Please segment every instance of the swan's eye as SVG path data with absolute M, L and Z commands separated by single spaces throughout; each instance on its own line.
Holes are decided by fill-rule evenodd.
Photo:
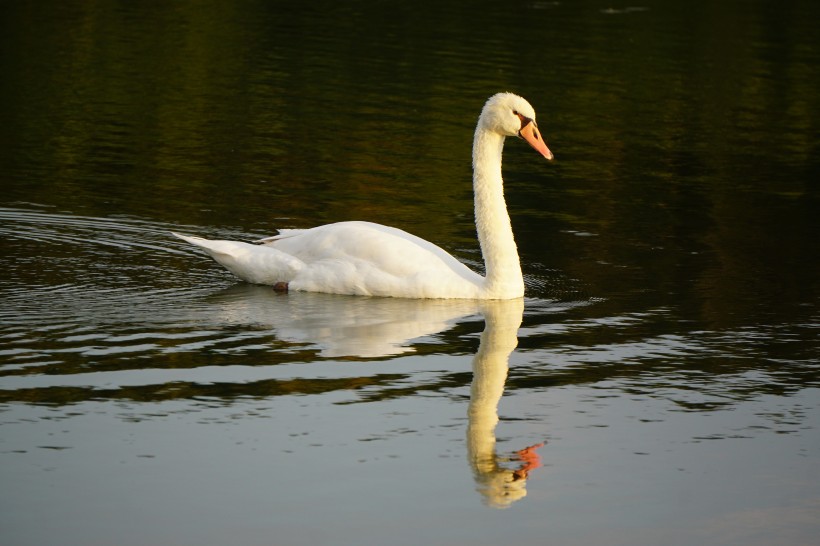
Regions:
M 520 115 L 518 111 L 517 110 L 513 110 L 513 114 L 517 116 L 519 116 Z

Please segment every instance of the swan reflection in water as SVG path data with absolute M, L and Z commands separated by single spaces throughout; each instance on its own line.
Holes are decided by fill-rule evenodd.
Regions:
M 323 357 L 354 357 L 371 358 L 388 357 L 412 351 L 411 341 L 445 331 L 468 317 L 482 315 L 486 323 L 472 364 L 473 376 L 468 412 L 467 455 L 479 491 L 488 507 L 505 508 L 526 496 L 526 480 L 529 472 L 542 465 L 536 451 L 543 443 L 530 446 L 506 456 L 497 453 L 495 430 L 499 421 L 497 408 L 503 393 L 509 365 L 509 357 L 518 344 L 517 335 L 523 317 L 524 303 L 522 299 L 492 301 L 373 298 L 306 293 L 275 294 L 270 288 L 250 285 L 237 285 L 211 297 L 221 309 L 223 320 L 234 323 L 263 325 L 274 329 L 279 340 L 316 346 Z
M 467 445 L 468 458 L 479 490 L 488 506 L 505 508 L 526 495 L 526 479 L 530 471 L 542 465 L 536 450 L 545 444 L 541 443 L 518 450 L 513 457 L 502 457 L 496 451 L 495 429 L 499 421 L 497 407 L 503 393 L 508 371 L 509 356 L 517 345 L 517 333 L 522 320 L 524 301 L 518 300 L 484 302 L 481 306 L 481 312 L 485 319 L 485 328 L 481 335 L 480 345 L 473 361 L 473 378 L 468 412 Z
M 413 299 L 351 296 L 304 292 L 278 294 L 268 287 L 253 285 L 238 284 L 210 296 L 209 304 L 218 306 L 222 313 L 221 320 L 232 324 L 257 325 L 274 330 L 277 340 L 316 347 L 321 357 L 330 358 L 348 357 L 371 358 L 389 357 L 414 352 L 409 342 L 446 331 L 463 319 L 480 313 L 480 303 L 472 300 L 447 300 Z

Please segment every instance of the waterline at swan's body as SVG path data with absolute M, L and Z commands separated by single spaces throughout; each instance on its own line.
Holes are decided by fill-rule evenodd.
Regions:
M 231 272 L 246 282 L 283 286 L 288 289 L 342 294 L 420 298 L 509 299 L 524 296 L 524 285 L 518 255 L 504 198 L 501 171 L 501 155 L 506 136 L 520 136 L 549 160 L 552 155 L 538 132 L 532 107 L 522 98 L 509 93 L 501 93 L 490 98 L 483 108 L 476 129 L 473 147 L 473 178 L 477 232 L 486 266 L 486 276 L 481 276 L 436 245 L 399 229 L 373 223 L 356 221 L 335 223 L 304 230 L 280 230 L 279 234 L 254 244 L 230 241 L 214 241 L 183 235 L 175 235 L 203 249 Z

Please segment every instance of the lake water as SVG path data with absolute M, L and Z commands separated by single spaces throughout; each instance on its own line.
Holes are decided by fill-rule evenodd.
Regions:
M 807 1 L 608 1 L 420 2 L 6 2 L 0 5 L 0 184 L 0 543 L 11 545 L 315 545 L 319 544 L 810 545 L 820 533 L 820 48 L 816 35 L 820 4 Z M 526 299 L 509 302 L 412 301 L 290 293 L 240 283 L 207 257 L 169 235 L 170 230 L 245 241 L 286 229 L 355 218 L 387 223 L 434 241 L 477 269 L 482 267 L 472 219 L 470 148 L 475 121 L 485 98 L 500 90 L 516 91 L 532 103 L 556 161 L 546 162 L 520 141 L 508 140 L 504 158 L 506 192 L 527 283 Z

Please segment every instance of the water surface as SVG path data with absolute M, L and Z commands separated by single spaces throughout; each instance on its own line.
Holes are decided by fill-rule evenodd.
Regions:
M 167 4 L 4 3 L 2 10 L 0 165 L 0 541 L 6 544 L 557 544 L 564 545 L 813 544 L 820 529 L 820 413 L 818 141 L 820 58 L 813 25 L 820 15 L 814 3 L 745 1 L 678 3 L 659 0 L 632 6 L 598 2 L 353 3 L 205 2 Z M 504 89 L 530 99 L 556 160 L 548 164 L 523 143 L 509 140 L 504 157 L 506 192 L 528 288 L 524 301 L 494 303 L 415 301 L 288 293 L 240 283 L 203 255 L 168 235 L 171 230 L 223 238 L 254 239 L 284 229 L 354 218 L 389 223 L 436 242 L 479 271 L 482 267 L 472 221 L 470 146 L 475 121 L 485 98 Z

